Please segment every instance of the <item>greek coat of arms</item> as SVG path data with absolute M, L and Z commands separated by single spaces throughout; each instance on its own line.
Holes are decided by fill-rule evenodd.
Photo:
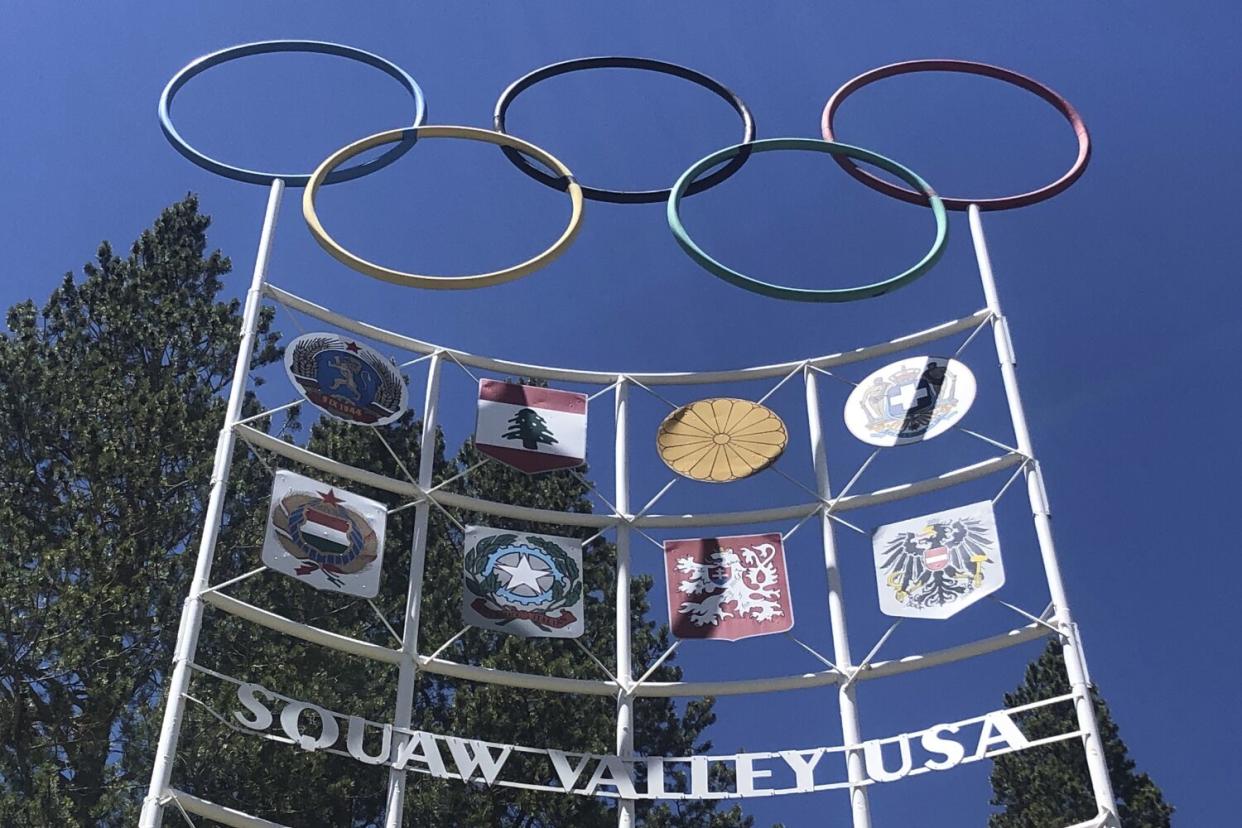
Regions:
M 844 415 L 846 424 L 853 435 L 864 442 L 878 446 L 896 446 L 934 438 L 958 423 L 970 408 L 975 396 L 976 385 L 973 373 L 962 362 L 946 357 L 913 357 L 890 364 L 874 372 L 857 385 L 847 400 Z
M 1002 587 L 1005 580 L 993 509 L 990 500 L 879 527 L 873 534 L 873 549 L 881 611 L 890 616 L 941 619 L 948 618 Z
M 577 638 L 585 631 L 581 543 L 575 539 L 471 526 L 467 528 L 463 563 L 463 588 L 462 615 L 465 623 L 522 637 Z
M 261 556 L 265 566 L 305 582 L 318 589 L 369 598 L 377 596 L 382 558 L 386 511 L 382 504 L 285 470 L 276 472 L 270 516 Z
M 670 624 L 673 634 L 679 638 L 739 640 L 745 638 L 788 631 L 794 624 L 781 534 L 769 534 L 668 541 L 664 542 Z
M 407 388 L 394 362 L 365 344 L 330 333 L 309 333 L 297 338 L 285 349 L 285 367 L 291 381 L 310 402 L 332 417 L 356 424 L 375 426 L 387 424 L 401 417 L 407 406 Z

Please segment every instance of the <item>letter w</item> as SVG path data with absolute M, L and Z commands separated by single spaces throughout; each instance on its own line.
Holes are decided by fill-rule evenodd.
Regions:
M 494 746 L 499 748 L 499 755 L 493 756 L 491 752 L 493 745 L 476 740 L 469 740 L 453 737 L 444 737 L 448 745 L 455 764 L 463 781 L 474 777 L 477 771 L 481 771 L 480 775 L 490 785 L 495 781 L 512 750 L 512 746 Z

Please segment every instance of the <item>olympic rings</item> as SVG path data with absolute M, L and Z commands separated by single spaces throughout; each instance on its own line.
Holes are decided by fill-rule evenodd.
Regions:
M 674 186 L 667 203 L 667 220 L 677 242 L 700 266 L 722 279 L 744 289 L 773 298 L 810 302 L 847 302 L 878 296 L 905 285 L 927 272 L 939 259 L 946 243 L 948 226 L 944 204 L 927 183 L 914 172 L 896 162 L 865 149 L 839 143 L 803 138 L 763 139 L 747 145 L 736 145 L 716 152 L 700 160 L 683 173 Z M 681 221 L 679 210 L 681 199 L 696 176 L 743 151 L 744 146 L 748 146 L 751 153 L 786 150 L 814 151 L 870 163 L 894 175 L 921 191 L 922 204 L 930 204 L 936 223 L 936 236 L 930 249 L 919 262 L 904 272 L 881 282 L 849 288 L 829 289 L 803 289 L 764 282 L 731 269 L 712 258 L 690 238 Z
M 303 195 L 303 215 L 314 238 L 328 253 L 348 267 L 375 278 L 401 285 L 433 289 L 470 289 L 502 284 L 529 274 L 556 259 L 570 244 L 580 228 L 583 204 L 582 188 L 574 179 L 572 173 L 556 158 L 542 149 L 520 139 L 497 132 L 473 127 L 437 125 L 398 129 L 381 132 L 355 142 L 337 151 L 323 161 L 311 176 Z M 427 138 L 455 138 L 482 142 L 520 150 L 556 171 L 565 183 L 560 189 L 567 190 L 571 200 L 572 212 L 568 225 L 560 237 L 544 251 L 517 265 L 493 272 L 463 276 L 442 276 L 415 274 L 388 268 L 365 260 L 344 249 L 324 229 L 317 215 L 315 201 L 319 188 L 340 164 L 376 146 L 397 141 L 413 141 Z
M 599 68 L 630 68 L 657 72 L 683 78 L 703 87 L 726 101 L 739 114 L 744 127 L 742 143 L 748 145 L 755 140 L 755 124 L 749 108 L 735 93 L 711 77 L 677 64 L 647 58 L 616 56 L 602 56 L 576 59 L 551 64 L 535 70 L 520 78 L 503 91 L 495 106 L 493 123 L 495 131 L 506 134 L 506 115 L 509 107 L 518 94 L 539 82 L 560 75 L 581 70 Z M 584 197 L 592 200 L 623 204 L 657 203 L 669 198 L 670 190 L 615 190 L 583 186 Z M 739 153 L 733 157 L 730 163 L 690 187 L 687 194 L 693 194 L 714 186 L 735 173 L 746 160 L 746 153 Z M 562 179 L 555 178 L 538 169 L 519 153 L 504 147 L 505 155 L 523 172 L 546 185 L 560 189 Z
M 415 110 L 413 126 L 420 126 L 426 118 L 425 100 L 420 88 L 411 76 L 399 67 L 379 56 L 353 47 L 327 42 L 304 40 L 272 40 L 234 46 L 201 57 L 184 67 L 169 81 L 160 96 L 158 110 L 161 127 L 166 137 L 177 151 L 193 163 L 211 172 L 237 181 L 267 185 L 276 179 L 283 179 L 288 187 L 305 187 L 312 176 L 304 174 L 284 174 L 250 170 L 221 162 L 195 149 L 184 140 L 172 122 L 170 112 L 174 96 L 190 79 L 210 68 L 234 59 L 259 54 L 285 52 L 319 53 L 345 58 L 375 67 L 397 80 L 412 96 Z M 336 172 L 323 183 L 335 183 L 355 179 L 380 169 L 396 160 L 413 146 L 412 141 L 394 147 L 377 158 L 349 169 Z
M 821 118 L 822 133 L 825 140 L 834 141 L 833 119 L 838 108 L 849 95 L 874 81 L 898 75 L 931 71 L 945 71 L 979 75 L 1003 81 L 1031 92 L 1048 102 L 1069 121 L 1076 135 L 1078 146 L 1077 158 L 1069 170 L 1052 183 L 1030 192 L 1001 198 L 979 199 L 943 197 L 944 205 L 951 210 L 963 211 L 973 204 L 983 211 L 998 211 L 1032 205 L 1058 194 L 1074 183 L 1085 170 L 1091 154 L 1090 138 L 1084 122 L 1072 104 L 1048 87 L 1026 76 L 1007 69 L 987 64 L 963 60 L 933 59 L 895 63 L 867 71 L 850 80 L 836 91 L 827 102 Z M 918 193 L 888 182 L 860 169 L 847 158 L 837 157 L 837 161 L 851 176 L 872 188 L 892 197 L 914 204 L 927 204 L 926 198 Z

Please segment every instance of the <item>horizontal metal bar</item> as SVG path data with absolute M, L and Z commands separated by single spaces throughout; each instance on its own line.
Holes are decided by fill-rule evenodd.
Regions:
M 409 497 L 416 497 L 421 493 L 416 485 L 345 464 L 246 426 L 237 426 L 236 430 L 239 437 L 247 442 L 298 463 L 376 488 Z M 882 489 L 870 493 L 851 495 L 834 500 L 833 512 L 837 513 L 902 499 L 968 482 L 1023 462 L 1024 456 L 1014 453 L 988 459 L 935 477 Z M 605 528 L 618 524 L 618 519 L 612 515 L 592 513 L 563 512 L 489 501 L 451 492 L 433 491 L 429 495 L 440 506 L 546 524 Z M 674 515 L 640 515 L 630 523 L 636 528 L 672 528 L 737 525 L 800 519 L 820 505 L 813 501 L 791 505 L 736 512 Z
M 877 662 L 857 675 L 857 681 L 877 679 L 960 661 L 1040 639 L 1051 634 L 1043 626 L 1032 624 L 1006 633 L 962 645 L 925 654 L 908 656 L 896 660 Z
M 301 623 L 219 593 L 206 593 L 202 598 L 217 608 L 260 625 L 308 642 L 382 662 L 396 664 L 401 659 L 401 652 Z M 543 691 L 614 697 L 621 688 L 615 681 L 601 681 L 522 673 L 466 664 L 419 655 L 419 670 L 459 679 Z M 646 682 L 632 691 L 638 697 L 690 697 L 739 695 L 821 687 L 839 683 L 843 677 L 836 670 L 802 674 L 734 680 L 694 682 Z M 954 662 L 1035 640 L 1049 634 L 1036 624 L 1007 633 L 931 653 L 912 655 L 898 660 L 875 663 L 855 676 L 859 681 L 884 677 Z
M 422 497 L 424 493 L 416 484 L 400 480 L 338 462 L 248 426 L 239 425 L 234 427 L 237 436 L 249 444 L 262 448 L 287 459 L 379 489 L 412 498 Z
M 301 623 L 217 592 L 203 593 L 203 600 L 219 609 L 267 628 L 310 642 L 343 652 L 390 664 L 399 664 L 402 655 L 400 650 L 391 649 Z
M 423 341 L 351 319 L 268 283 L 264 286 L 266 295 L 277 302 L 326 323 L 361 336 L 408 351 L 427 354 L 440 351 L 462 364 L 507 375 L 527 376 L 553 380 L 608 385 L 616 382 L 623 376 L 647 385 L 694 385 L 782 377 L 805 364 L 819 369 L 852 363 L 893 353 L 969 330 L 979 325 L 989 317 L 991 311 L 982 309 L 969 316 L 949 321 L 937 326 L 888 341 L 833 354 L 769 365 L 727 370 L 697 372 L 639 373 L 628 371 L 595 371 L 529 364 L 477 355 Z
M 167 794 L 170 799 L 175 801 L 187 812 L 207 818 L 232 828 L 288 828 L 288 826 L 250 815 L 234 809 L 228 808 L 175 789 L 169 789 Z

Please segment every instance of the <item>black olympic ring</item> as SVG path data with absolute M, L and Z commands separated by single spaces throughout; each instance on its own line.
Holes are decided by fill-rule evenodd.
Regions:
M 600 68 L 628 68 L 652 71 L 675 76 L 692 82 L 716 94 L 732 107 L 742 120 L 744 129 L 742 144 L 750 144 L 756 136 L 754 120 L 749 109 L 739 96 L 711 77 L 681 65 L 648 58 L 621 56 L 601 56 L 569 60 L 548 65 L 533 71 L 515 81 L 503 91 L 495 106 L 493 123 L 495 131 L 506 134 L 506 115 L 509 107 L 518 94 L 539 82 L 559 75 L 581 70 Z M 584 197 L 591 200 L 625 204 L 657 203 L 667 201 L 672 188 L 654 190 L 614 190 L 581 185 Z M 501 147 L 504 154 L 524 173 L 550 187 L 563 191 L 566 185 L 564 179 L 550 175 L 536 167 L 519 152 L 509 147 Z M 700 192 L 720 183 L 740 169 L 750 153 L 743 151 L 713 173 L 695 182 L 687 191 L 687 195 Z

